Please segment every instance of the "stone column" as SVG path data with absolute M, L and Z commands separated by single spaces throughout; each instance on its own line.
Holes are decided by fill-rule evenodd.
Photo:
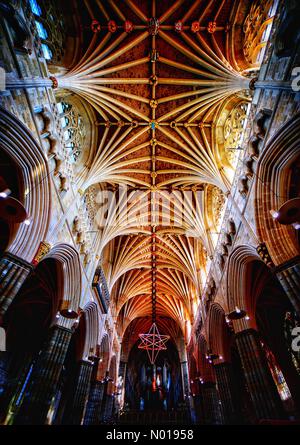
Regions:
M 0 352 L 0 423 L 1 423 L 6 412 L 7 403 L 5 403 L 6 399 L 5 394 L 6 396 L 6 391 L 8 380 L 8 375 L 9 361 L 7 356 L 7 352 L 1 351 Z
M 23 88 L 25 89 L 30 88 L 49 87 L 53 87 L 55 82 L 54 77 L 53 80 L 50 78 L 38 78 L 24 79 L 16 78 L 11 75 L 7 75 L 6 84 L 6 86 L 5 84 L 7 90 L 13 90 Z
M 216 383 L 211 381 L 212 382 L 205 382 L 200 385 L 201 397 L 202 412 L 202 416 L 200 416 L 200 421 L 207 425 L 213 425 L 222 424 L 222 420 L 220 408 L 220 401 L 218 391 L 216 385 Z
M 265 355 L 259 340 L 258 332 L 253 329 L 249 329 L 236 334 L 236 341 L 245 377 L 246 382 L 254 408 L 257 419 L 276 419 L 284 417 L 282 404 L 275 384 L 268 366 Z
M 12 357 L 11 353 L 7 352 L 0 352 L 0 425 L 2 421 L 5 424 L 9 423 L 9 419 L 13 417 L 18 408 L 18 401 L 27 376 L 32 366 L 32 355 L 27 353 L 26 351 L 17 351 L 19 352 Z
M 125 362 L 121 360 L 119 366 L 119 370 L 118 374 L 121 378 L 122 376 L 123 381 L 125 381 L 126 372 L 127 368 L 127 362 Z
M 103 412 L 103 416 L 102 420 L 105 422 L 107 422 L 111 417 L 113 413 L 114 397 L 114 395 L 112 394 L 106 394 Z
M 202 398 L 200 393 L 196 393 L 194 397 L 194 407 L 196 415 L 196 423 L 199 424 L 203 424 L 203 417 L 202 402 Z
M 78 364 L 77 374 L 74 387 L 74 391 L 72 395 L 72 400 L 67 405 L 66 421 L 64 421 L 65 424 L 74 425 L 81 425 L 83 418 L 87 401 L 89 394 L 91 382 L 91 377 L 93 368 L 93 364 L 91 361 L 81 360 Z
M 20 258 L 9 253 L 5 253 L 0 260 L 0 326 L 1 326 L 3 318 L 7 310 L 27 278 L 34 268 L 33 265 Z M 8 377 L 10 362 L 10 353 L 3 351 L 0 354 L 0 398 L 1 402 L 0 417 L 0 422 L 5 415 L 5 411 L 13 394 L 18 386 L 18 378 L 11 382 Z M 20 350 L 20 356 L 23 356 Z
M 118 373 L 119 377 L 122 377 L 121 397 L 121 400 L 118 408 L 119 409 L 118 416 L 121 408 L 122 409 L 124 405 L 125 394 L 126 380 L 127 366 L 127 362 L 120 360 L 119 367 L 119 371 Z
M 104 383 L 101 381 L 95 380 L 91 382 L 89 397 L 87 404 L 83 425 L 99 425 L 101 417 L 101 411 L 103 399 L 104 391 Z
M 224 422 L 226 424 L 236 424 L 238 417 L 237 397 L 235 387 L 232 371 L 232 367 L 230 363 L 221 363 L 214 366 L 217 383 L 217 386 L 221 404 Z
M 298 257 L 286 263 L 277 267 L 275 270 L 276 275 L 281 285 L 292 304 L 299 317 L 300 317 L 300 258 Z
M 193 400 L 191 396 L 191 393 L 189 381 L 188 362 L 186 361 L 182 361 L 181 364 L 182 382 L 184 399 L 186 403 L 189 417 L 191 418 L 192 423 L 196 423 L 196 417 L 194 408 L 193 404 Z
M 98 369 L 99 365 L 100 357 L 94 355 L 93 362 L 94 362 L 91 375 L 91 382 L 90 386 L 88 399 L 86 407 L 84 419 L 83 424 L 86 425 L 97 425 L 100 423 L 101 411 L 104 389 L 104 382 L 97 380 Z
M 265 89 L 280 90 L 285 91 L 283 90 L 291 91 L 291 83 L 290 81 L 278 80 L 260 80 L 262 81 L 257 81 L 254 83 L 255 89 L 259 88 L 265 90 Z
M 12 302 L 26 279 L 30 273 L 34 268 L 32 264 L 28 263 L 20 258 L 13 255 L 7 252 L 0 260 L 0 324 L 3 316 Z
M 101 421 L 105 423 L 111 417 L 113 408 L 114 395 L 112 393 L 112 380 L 109 376 L 109 372 L 107 370 L 106 375 L 104 381 L 104 385 L 103 398 L 101 412 Z
M 15 424 L 45 424 L 47 419 L 47 414 L 58 389 L 59 381 L 62 369 L 73 332 L 71 329 L 56 325 L 50 329 L 49 337 L 34 364 L 33 370 L 19 410 L 13 422 Z

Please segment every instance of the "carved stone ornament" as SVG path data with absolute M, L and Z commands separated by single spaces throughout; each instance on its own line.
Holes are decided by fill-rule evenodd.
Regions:
M 183 29 L 183 23 L 181 21 L 177 21 L 174 26 L 174 28 L 176 32 L 181 33 Z
M 99 33 L 101 31 L 101 27 L 100 23 L 96 20 L 94 20 L 96 19 L 92 20 L 91 25 L 91 29 L 93 33 Z
M 117 25 L 115 21 L 111 20 L 108 23 L 108 28 L 109 32 L 114 33 L 117 31 Z
M 200 23 L 198 21 L 194 21 L 191 26 L 191 31 L 195 33 L 199 32 L 200 28 Z
M 131 21 L 127 20 L 124 23 L 124 29 L 126 33 L 129 33 L 133 31 L 134 27 L 133 23 Z
M 214 21 L 210 21 L 208 24 L 207 31 L 212 34 L 216 31 L 217 23 Z
M 153 35 L 157 35 L 159 30 L 159 20 L 156 18 L 152 17 L 149 21 L 149 34 L 155 36 Z
M 42 259 L 51 249 L 51 244 L 45 241 L 42 241 L 39 246 L 38 251 L 35 256 L 32 262 L 32 264 L 37 265 Z

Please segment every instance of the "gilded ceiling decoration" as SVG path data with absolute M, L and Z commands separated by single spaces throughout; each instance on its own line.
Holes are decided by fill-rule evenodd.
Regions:
M 245 58 L 249 63 L 254 65 L 257 61 L 257 59 L 261 50 L 265 45 L 267 40 L 266 34 L 268 25 L 272 23 L 273 17 L 273 10 L 272 6 L 275 4 L 274 0 L 268 0 L 264 2 L 259 1 L 255 0 L 252 4 L 248 15 L 244 23 L 243 29 L 245 34 L 244 49 L 243 47 Z

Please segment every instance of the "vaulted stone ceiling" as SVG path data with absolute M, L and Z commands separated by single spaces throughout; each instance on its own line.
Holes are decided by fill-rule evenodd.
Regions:
M 223 206 L 229 189 L 235 166 L 233 156 L 226 150 L 224 123 L 233 109 L 249 101 L 249 79 L 242 74 L 248 66 L 243 56 L 242 25 L 251 2 L 228 0 L 166 0 L 162 1 L 126 0 L 93 1 L 85 0 L 80 12 L 83 18 L 84 41 L 88 42 L 83 58 L 66 74 L 58 78 L 59 87 L 73 91 L 91 104 L 97 112 L 98 148 L 90 153 L 87 161 L 79 176 L 79 186 L 82 194 L 87 194 L 92 189 L 98 191 L 109 190 L 115 199 L 114 203 L 107 205 L 100 199 L 96 222 L 101 229 L 99 252 L 111 295 L 113 316 L 117 317 L 119 333 L 123 334 L 132 320 L 150 316 L 152 307 L 151 294 L 156 296 L 158 322 L 167 330 L 166 317 L 173 319 L 187 336 L 197 308 L 209 261 L 213 253 L 213 233 L 218 231 Z M 236 129 L 230 127 L 226 130 L 229 135 Z

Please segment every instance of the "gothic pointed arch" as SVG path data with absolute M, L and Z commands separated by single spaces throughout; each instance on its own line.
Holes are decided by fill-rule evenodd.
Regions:
M 256 176 L 255 191 L 255 217 L 258 234 L 261 240 L 266 243 L 268 249 L 271 257 L 275 265 L 279 265 L 295 257 L 300 253 L 296 235 L 294 228 L 290 225 L 283 225 L 276 221 L 270 212 L 276 211 L 290 198 L 291 172 L 291 166 L 299 156 L 300 148 L 299 136 L 300 128 L 300 116 L 299 113 L 286 122 L 272 135 L 258 161 Z
M 16 232 L 8 247 L 9 252 L 29 262 L 31 262 L 38 249 L 40 242 L 46 238 L 48 228 L 51 208 L 50 175 L 46 158 L 42 149 L 29 129 L 17 118 L 5 109 L 0 106 L 0 148 L 9 155 L 17 167 L 19 174 L 20 194 L 18 198 L 24 206 L 27 213 L 27 217 L 30 222 L 29 226 L 23 223 L 18 225 Z
M 208 315 L 209 337 L 209 341 L 212 353 L 218 355 L 218 358 L 215 363 L 219 363 L 223 361 L 230 361 L 230 337 L 227 324 L 225 318 L 225 312 L 223 308 L 217 303 L 213 303 L 210 307 Z
M 82 286 L 81 269 L 78 251 L 72 246 L 68 244 L 63 243 L 52 246 L 53 247 L 41 262 L 41 264 L 48 259 L 52 258 L 56 260 L 61 268 L 60 279 L 60 287 L 59 285 L 60 293 L 59 298 L 61 307 L 68 310 L 78 312 L 80 304 Z
M 235 330 L 243 330 L 251 327 L 255 328 L 255 308 L 256 298 L 261 290 L 264 280 L 269 272 L 267 267 L 259 256 L 254 247 L 245 245 L 243 246 L 239 246 L 233 250 L 228 259 L 227 280 L 227 308 L 228 313 L 232 311 L 237 307 L 246 311 L 250 318 L 249 321 L 244 318 L 240 320 L 234 321 Z M 252 274 L 254 266 L 257 266 L 258 274 L 256 277 L 256 282 L 251 281 L 253 278 Z
M 104 379 L 105 376 L 108 369 L 109 361 L 110 348 L 108 336 L 106 332 L 102 337 L 98 350 L 98 354 L 100 358 L 99 363 L 97 375 L 97 379 L 100 380 Z
M 97 345 L 99 341 L 99 337 L 100 317 L 101 317 L 98 305 L 94 302 L 88 302 L 84 307 L 81 314 L 81 317 L 84 317 L 86 325 L 86 333 L 84 341 L 83 356 L 85 359 L 91 357 L 97 353 Z

